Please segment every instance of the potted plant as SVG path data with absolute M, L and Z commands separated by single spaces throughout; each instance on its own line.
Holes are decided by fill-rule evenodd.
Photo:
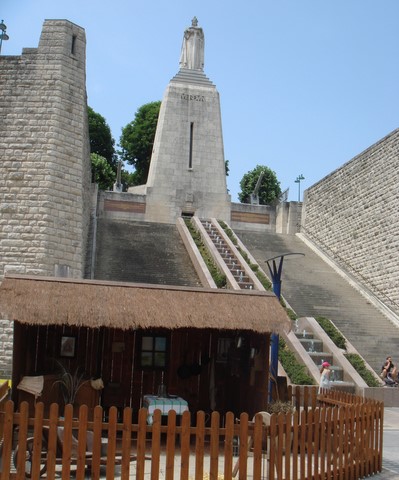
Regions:
M 271 414 L 288 413 L 292 413 L 296 410 L 294 406 L 291 402 L 287 401 L 277 400 L 270 403 L 266 406 L 266 411 Z
M 69 370 L 61 363 L 57 362 L 60 368 L 59 378 L 54 382 L 53 386 L 59 385 L 60 389 L 65 405 L 70 404 L 74 405 L 76 398 L 76 396 L 79 391 L 89 380 L 85 378 L 85 374 L 78 366 L 74 372 L 67 371 Z

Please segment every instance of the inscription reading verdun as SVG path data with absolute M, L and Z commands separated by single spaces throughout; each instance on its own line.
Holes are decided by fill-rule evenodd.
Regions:
M 204 102 L 205 100 L 205 96 L 201 95 L 195 95 L 187 94 L 183 93 L 182 95 L 181 93 L 181 99 L 184 100 L 190 101 L 195 101 Z

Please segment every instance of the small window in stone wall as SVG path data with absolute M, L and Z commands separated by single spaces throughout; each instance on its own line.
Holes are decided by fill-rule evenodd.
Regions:
M 143 336 L 141 340 L 141 348 L 140 359 L 141 367 L 145 369 L 165 369 L 167 362 L 167 338 L 164 336 L 149 335 L 147 336 Z
M 71 54 L 75 55 L 76 43 L 77 36 L 75 35 L 72 36 L 71 50 Z

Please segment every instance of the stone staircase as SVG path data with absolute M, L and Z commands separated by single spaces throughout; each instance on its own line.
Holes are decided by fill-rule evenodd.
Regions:
M 284 263 L 282 278 L 282 294 L 299 317 L 312 317 L 323 316 L 330 319 L 374 370 L 378 374 L 382 364 L 387 355 L 392 355 L 394 362 L 399 363 L 399 328 L 370 302 L 367 298 L 354 288 L 337 272 L 299 238 L 294 235 L 284 235 L 267 232 L 254 232 L 234 231 L 240 239 L 261 266 L 267 259 L 283 253 L 292 252 L 304 253 L 304 256 L 291 256 Z
M 347 370 L 346 373 L 335 357 L 334 352 L 326 348 L 323 341 L 311 327 L 307 326 L 308 329 L 299 327 L 302 319 L 295 322 L 294 333 L 306 353 L 317 368 L 317 375 L 315 379 L 317 382 L 319 379 L 319 372 L 324 361 L 326 361 L 332 366 L 330 367 L 331 373 L 330 378 L 331 384 L 331 388 L 349 392 L 350 393 L 356 393 L 356 384 L 350 376 Z
M 97 226 L 96 247 L 93 278 L 104 280 L 170 285 L 200 287 L 201 283 L 175 225 L 150 223 L 141 221 L 127 221 L 99 217 Z
M 254 289 L 254 283 L 246 273 L 245 268 L 242 263 L 242 259 L 237 258 L 231 247 L 211 220 L 203 220 L 202 218 L 201 223 L 222 258 L 225 264 L 233 276 L 240 289 Z

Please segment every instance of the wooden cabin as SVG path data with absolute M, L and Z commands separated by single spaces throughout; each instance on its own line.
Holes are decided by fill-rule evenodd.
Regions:
M 3 317 L 14 321 L 14 346 L 13 353 L 12 398 L 17 405 L 23 400 L 28 400 L 33 408 L 35 395 L 19 388 L 21 381 L 36 377 L 43 380 L 43 392 L 36 400 L 42 400 L 47 408 L 54 401 L 61 403 L 59 376 L 61 366 L 71 373 L 82 372 L 86 381 L 76 396 L 76 406 L 85 403 L 90 407 L 100 403 L 106 409 L 114 404 L 121 410 L 128 405 L 136 412 L 143 405 L 144 395 L 158 393 L 159 386 L 164 384 L 168 395 L 177 396 L 187 401 L 189 410 L 193 413 L 199 410 L 224 412 L 232 411 L 237 415 L 246 410 L 250 415 L 266 407 L 268 394 L 270 334 L 289 330 L 291 322 L 274 294 L 266 292 L 193 288 L 31 276 L 13 275 L 5 277 L 0 287 L 1 313 Z

